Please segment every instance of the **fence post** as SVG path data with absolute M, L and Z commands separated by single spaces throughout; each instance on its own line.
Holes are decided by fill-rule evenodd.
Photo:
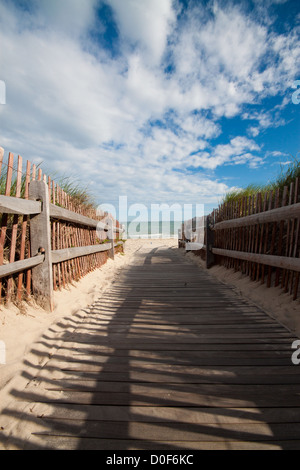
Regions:
M 212 250 L 214 243 L 214 232 L 211 227 L 211 225 L 210 216 L 207 216 L 206 221 L 206 268 L 210 268 L 214 263 L 214 256 L 212 252 Z
M 109 244 L 110 242 L 112 246 L 111 248 L 108 252 L 109 259 L 110 258 L 114 260 L 114 235 L 113 224 L 113 220 L 110 218 L 108 218 L 107 224 L 109 227 L 108 234 Z
M 46 310 L 53 311 L 53 283 L 52 266 L 51 243 L 50 207 L 48 186 L 42 181 L 32 181 L 29 185 L 29 199 L 34 200 L 41 201 L 42 205 L 41 213 L 35 216 L 30 219 L 31 256 L 35 256 L 39 254 L 44 254 L 45 258 L 43 263 L 37 266 L 32 269 L 32 290 L 38 304 Z

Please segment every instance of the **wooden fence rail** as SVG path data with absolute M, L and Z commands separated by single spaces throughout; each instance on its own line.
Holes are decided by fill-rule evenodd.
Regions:
M 113 222 L 111 217 L 104 213 L 98 214 L 94 209 L 79 204 L 67 194 L 39 169 L 27 162 L 26 173 L 22 173 L 22 158 L 18 156 L 16 169 L 13 154 L 9 152 L 7 165 L 3 160 L 4 152 L 0 148 L 0 183 L 1 187 L 0 204 L 0 299 L 2 303 L 12 299 L 20 301 L 34 295 L 36 302 L 48 310 L 53 310 L 53 291 L 66 286 L 74 280 L 78 280 L 89 272 L 104 264 L 109 257 L 113 258 L 115 250 L 122 250 L 122 244 L 118 239 L 123 230 L 117 221 Z M 1 177 L 1 168 L 6 166 L 6 171 Z
M 263 194 L 259 193 L 236 201 L 222 204 L 208 216 L 205 232 L 205 244 L 201 251 L 205 253 L 207 267 L 217 264 L 240 271 L 249 276 L 253 280 L 266 283 L 267 287 L 275 286 L 281 288 L 292 295 L 294 300 L 298 298 L 300 267 L 300 210 L 299 177 L 294 182 L 280 190 L 270 191 Z M 185 241 L 179 240 L 179 246 L 183 245 Z

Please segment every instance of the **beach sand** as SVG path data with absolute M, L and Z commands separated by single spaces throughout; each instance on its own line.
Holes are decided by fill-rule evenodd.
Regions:
M 22 380 L 26 386 L 25 378 L 21 375 L 25 357 L 27 363 L 39 360 L 37 355 L 30 352 L 38 345 L 42 348 L 44 341 L 40 340 L 45 335 L 49 337 L 56 334 L 60 329 L 71 328 L 74 323 L 74 319 L 87 314 L 84 310 L 96 300 L 109 287 L 120 271 L 132 261 L 134 255 L 138 250 L 148 247 L 168 246 L 177 251 L 187 262 L 199 264 L 199 269 L 205 269 L 204 262 L 192 253 L 186 253 L 184 249 L 178 249 L 178 239 L 141 239 L 133 240 L 126 240 L 124 254 L 117 254 L 114 261 L 110 260 L 100 268 L 86 276 L 66 289 L 54 293 L 55 310 L 51 313 L 47 313 L 33 304 L 26 304 L 20 309 L 13 305 L 0 309 L 0 344 L 5 345 L 6 364 L 0 365 L 0 410 L 6 405 L 11 387 L 22 386 Z M 300 326 L 296 319 L 299 317 L 300 305 L 299 300 L 293 302 L 291 296 L 283 293 L 281 289 L 275 288 L 268 289 L 259 283 L 250 281 L 248 277 L 216 265 L 207 271 L 209 276 L 214 276 L 222 282 L 229 284 L 236 292 L 262 308 L 269 315 L 277 320 L 300 337 Z

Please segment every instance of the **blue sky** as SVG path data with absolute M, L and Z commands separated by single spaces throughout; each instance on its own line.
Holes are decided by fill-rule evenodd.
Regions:
M 296 0 L 199 1 L 189 0 L 0 0 L 0 79 L 6 83 L 6 105 L 0 105 L 0 146 L 35 163 L 42 163 L 43 170 L 51 175 L 70 175 L 93 193 L 97 202 L 117 204 L 119 196 L 127 196 L 129 204 L 205 204 L 206 212 L 217 205 L 227 191 L 254 183 L 263 183 L 275 178 L 282 167 L 300 154 L 299 105 L 292 103 L 293 83 L 300 78 L 300 2 Z

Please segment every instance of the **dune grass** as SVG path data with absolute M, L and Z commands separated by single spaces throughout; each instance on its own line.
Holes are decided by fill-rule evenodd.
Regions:
M 73 178 L 69 176 L 65 176 L 58 179 L 57 183 L 63 191 L 71 197 L 72 203 L 76 206 L 84 206 L 86 209 L 95 210 L 98 208 L 95 202 L 94 197 L 90 191 L 89 191 L 87 186 L 82 186 L 82 184 Z
M 289 191 L 290 184 L 300 177 L 300 160 L 297 158 L 293 158 L 293 160 L 287 167 L 281 166 L 281 170 L 278 176 L 274 180 L 269 182 L 265 184 L 251 184 L 244 188 L 238 190 L 234 190 L 227 193 L 224 197 L 221 203 L 227 203 L 231 202 L 236 201 L 244 197 L 252 196 L 258 193 L 262 193 L 263 196 L 267 192 L 273 191 L 274 192 L 279 189 L 281 195 L 283 191 L 285 186 L 287 186 Z
M 75 178 L 68 176 L 56 176 L 51 175 L 51 179 L 56 181 L 56 183 L 64 192 L 70 196 L 75 207 L 83 205 L 86 209 L 95 210 L 97 207 L 93 196 L 90 192 L 87 187 L 82 186 L 80 182 L 76 181 Z M 10 191 L 9 195 L 13 197 L 16 195 L 17 179 L 17 171 L 14 164 L 12 179 Z M 4 195 L 6 192 L 6 183 L 7 177 L 6 172 L 2 172 L 0 179 L 0 195 Z M 25 174 L 22 174 L 21 181 L 21 198 L 24 198 L 25 192 Z

